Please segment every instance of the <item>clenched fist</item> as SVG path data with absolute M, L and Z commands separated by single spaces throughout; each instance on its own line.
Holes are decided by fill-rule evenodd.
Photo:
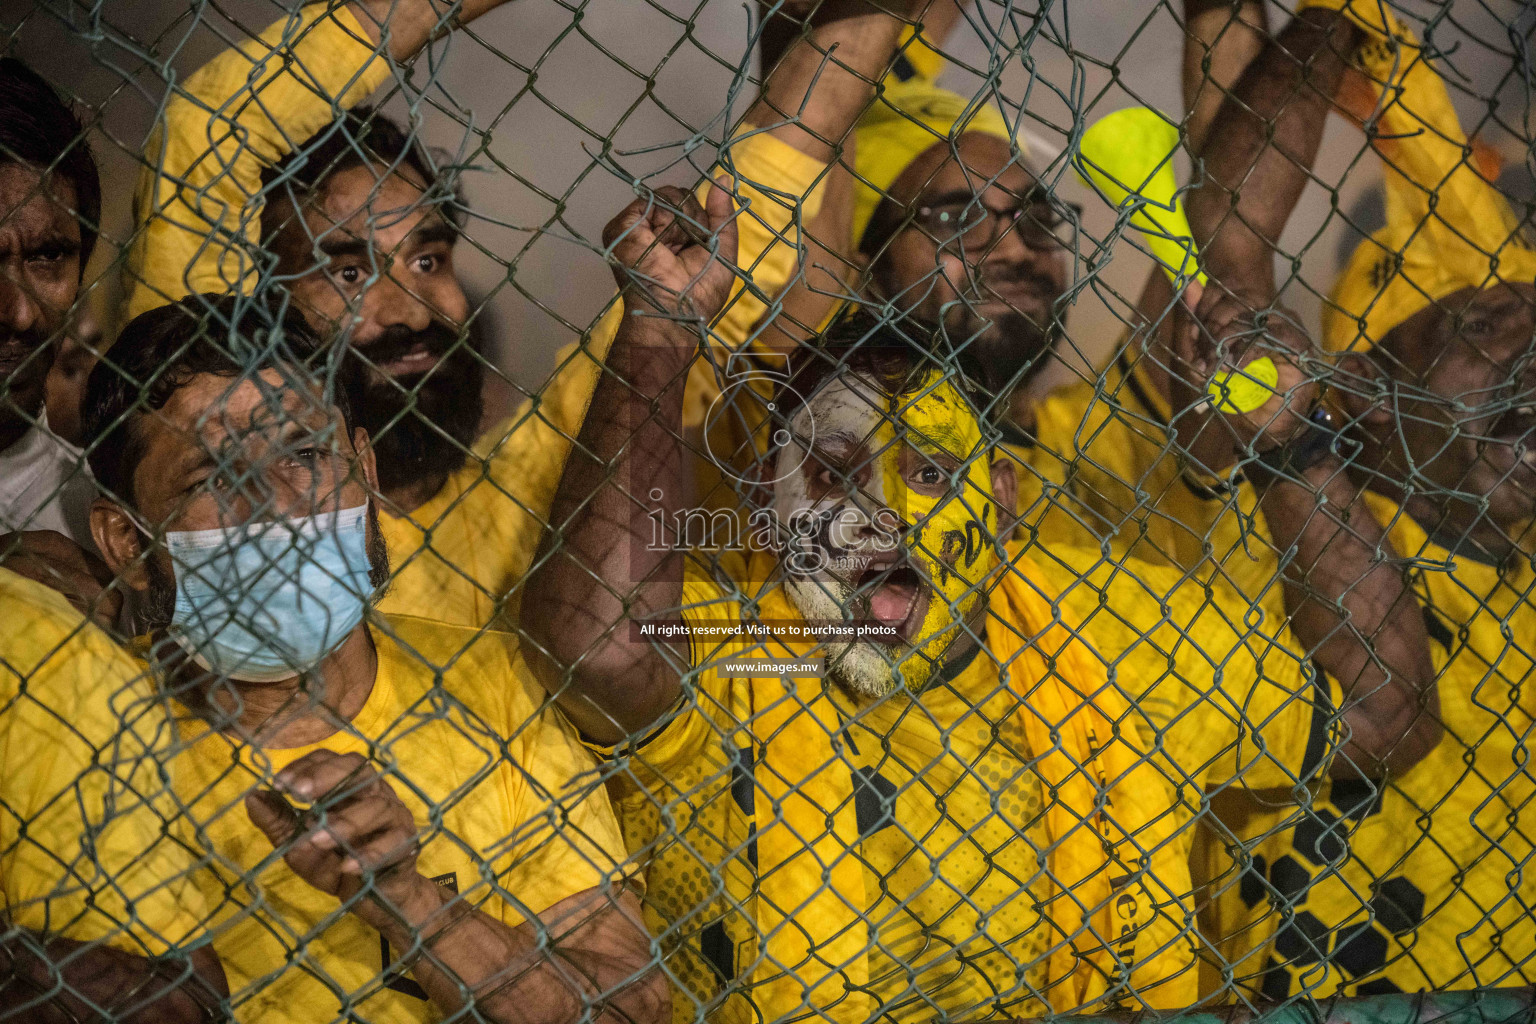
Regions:
M 635 200 L 606 226 L 603 237 L 627 305 L 636 310 L 649 310 L 671 318 L 710 322 L 722 310 L 735 278 L 738 235 L 731 195 L 721 180 L 712 183 L 705 208 L 691 193 L 669 185 Z
M 298 876 L 317 889 L 347 902 L 369 883 L 377 900 L 397 912 L 422 894 L 424 880 L 415 868 L 419 847 L 416 824 L 410 812 L 392 788 L 360 754 L 319 750 L 304 756 L 277 774 L 272 790 L 253 790 L 246 798 L 247 813 Z M 356 908 L 361 916 L 367 916 L 365 903 Z M 309 807 L 300 811 L 289 799 Z
M 1227 426 L 1239 451 L 1248 455 L 1282 446 L 1302 427 L 1318 398 L 1318 383 L 1303 367 L 1313 345 L 1288 311 L 1270 307 L 1261 315 L 1254 310 L 1267 308 L 1250 296 L 1235 295 L 1219 287 L 1190 284 L 1183 295 L 1185 318 L 1176 335 L 1174 381 L 1190 404 L 1209 401 L 1218 419 Z M 1211 398 L 1210 382 L 1227 373 L 1235 389 L 1260 377 L 1253 364 L 1266 357 L 1274 365 L 1275 379 L 1269 399 L 1256 409 L 1241 412 L 1222 407 Z

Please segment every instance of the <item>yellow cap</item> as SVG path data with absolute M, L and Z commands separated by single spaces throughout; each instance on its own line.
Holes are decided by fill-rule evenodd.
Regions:
M 903 172 L 920 156 L 936 144 L 952 145 L 962 134 L 979 133 L 994 136 L 1013 145 L 1014 137 L 996 104 L 985 98 L 967 99 L 918 76 L 901 83 L 888 78 L 882 82 L 877 96 L 855 128 L 854 170 L 857 176 L 852 217 L 852 237 L 857 248 L 880 202 Z
M 1379 3 L 1342 0 L 1304 0 L 1300 6 L 1339 10 L 1363 29 L 1368 38 L 1355 55 L 1358 71 L 1341 91 L 1352 114 L 1362 120 L 1374 120 L 1371 143 L 1384 162 L 1387 225 L 1359 244 L 1337 281 L 1323 314 L 1323 345 L 1330 351 L 1363 351 L 1382 341 L 1389 332 L 1428 306 L 1464 288 L 1536 280 L 1536 255 L 1520 235 L 1519 223 L 1503 196 L 1478 170 L 1442 79 L 1425 58 L 1413 33 Z

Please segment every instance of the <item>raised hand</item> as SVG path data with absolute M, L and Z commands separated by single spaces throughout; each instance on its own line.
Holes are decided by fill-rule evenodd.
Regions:
M 1213 284 L 1205 288 L 1191 283 L 1183 295 L 1184 322 L 1175 333 L 1173 379 L 1180 398 L 1192 403 L 1208 402 L 1218 419 L 1229 429 L 1239 450 L 1245 454 L 1268 450 L 1284 444 L 1302 427 L 1318 398 L 1318 384 L 1303 367 L 1313 345 L 1290 312 L 1273 306 L 1261 317 L 1255 310 L 1270 306 L 1253 296 L 1233 293 Z M 1239 411 L 1212 398 L 1211 383 L 1230 373 L 1229 386 L 1234 390 L 1260 381 L 1269 386 L 1269 398 L 1256 408 Z M 1273 384 L 1259 368 L 1265 358 L 1273 367 Z
M 356 895 L 370 880 L 377 901 L 396 913 L 427 890 L 436 889 L 415 870 L 419 848 L 417 828 L 411 813 L 392 788 L 360 754 L 319 750 L 302 757 L 276 775 L 273 790 L 253 790 L 246 798 L 247 813 L 297 875 L 316 889 L 346 901 Z M 365 902 L 354 909 L 367 919 L 370 907 Z M 300 811 L 290 800 L 309 807 Z
M 737 232 L 731 195 L 723 179 L 713 182 L 704 208 L 690 192 L 669 185 L 635 200 L 606 226 L 603 238 L 613 263 L 614 273 L 628 306 L 647 309 L 666 316 L 708 323 L 722 310 L 736 276 Z

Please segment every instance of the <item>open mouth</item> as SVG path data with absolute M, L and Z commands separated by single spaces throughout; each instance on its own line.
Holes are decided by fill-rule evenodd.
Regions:
M 909 564 L 902 562 L 867 568 L 854 580 L 859 592 L 867 600 L 869 617 L 883 625 L 892 627 L 904 638 L 909 639 L 921 618 L 927 588 L 920 574 Z
M 398 357 L 376 364 L 379 371 L 393 377 L 398 377 L 424 373 L 436 366 L 442 356 L 423 345 L 417 345 Z

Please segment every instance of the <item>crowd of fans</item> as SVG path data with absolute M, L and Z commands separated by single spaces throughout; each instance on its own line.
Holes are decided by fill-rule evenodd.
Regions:
M 1522 219 L 1478 167 L 1432 56 L 1384 3 L 1308 0 L 1281 26 L 1256 2 L 1188 2 L 1182 141 L 1196 169 L 1182 196 L 1201 273 L 1151 271 L 1132 326 L 1101 373 L 1043 397 L 1035 384 L 1068 330 L 1081 212 L 1055 195 L 997 99 L 939 88 L 943 36 L 965 5 L 898 0 L 790 4 L 763 37 L 763 87 L 697 189 L 647 189 L 610 221 L 602 242 L 618 286 L 600 321 L 560 357 L 548 387 L 487 430 L 473 308 L 454 269 L 466 199 L 412 132 L 363 101 L 430 42 L 502 1 L 354 0 L 306 6 L 177 83 L 146 145 L 123 273 L 126 323 L 110 342 L 64 349 L 101 216 L 102 186 L 79 120 L 50 84 L 13 58 L 0 71 L 0 1019 L 294 1021 L 963 1021 L 1529 985 L 1536 979 L 1536 873 L 1529 742 L 1536 708 L 1536 259 Z M 1275 256 L 1333 113 L 1360 125 L 1387 195 L 1385 227 L 1360 243 L 1313 326 L 1279 304 Z M 1254 403 L 1230 400 L 1232 374 L 1265 385 Z

